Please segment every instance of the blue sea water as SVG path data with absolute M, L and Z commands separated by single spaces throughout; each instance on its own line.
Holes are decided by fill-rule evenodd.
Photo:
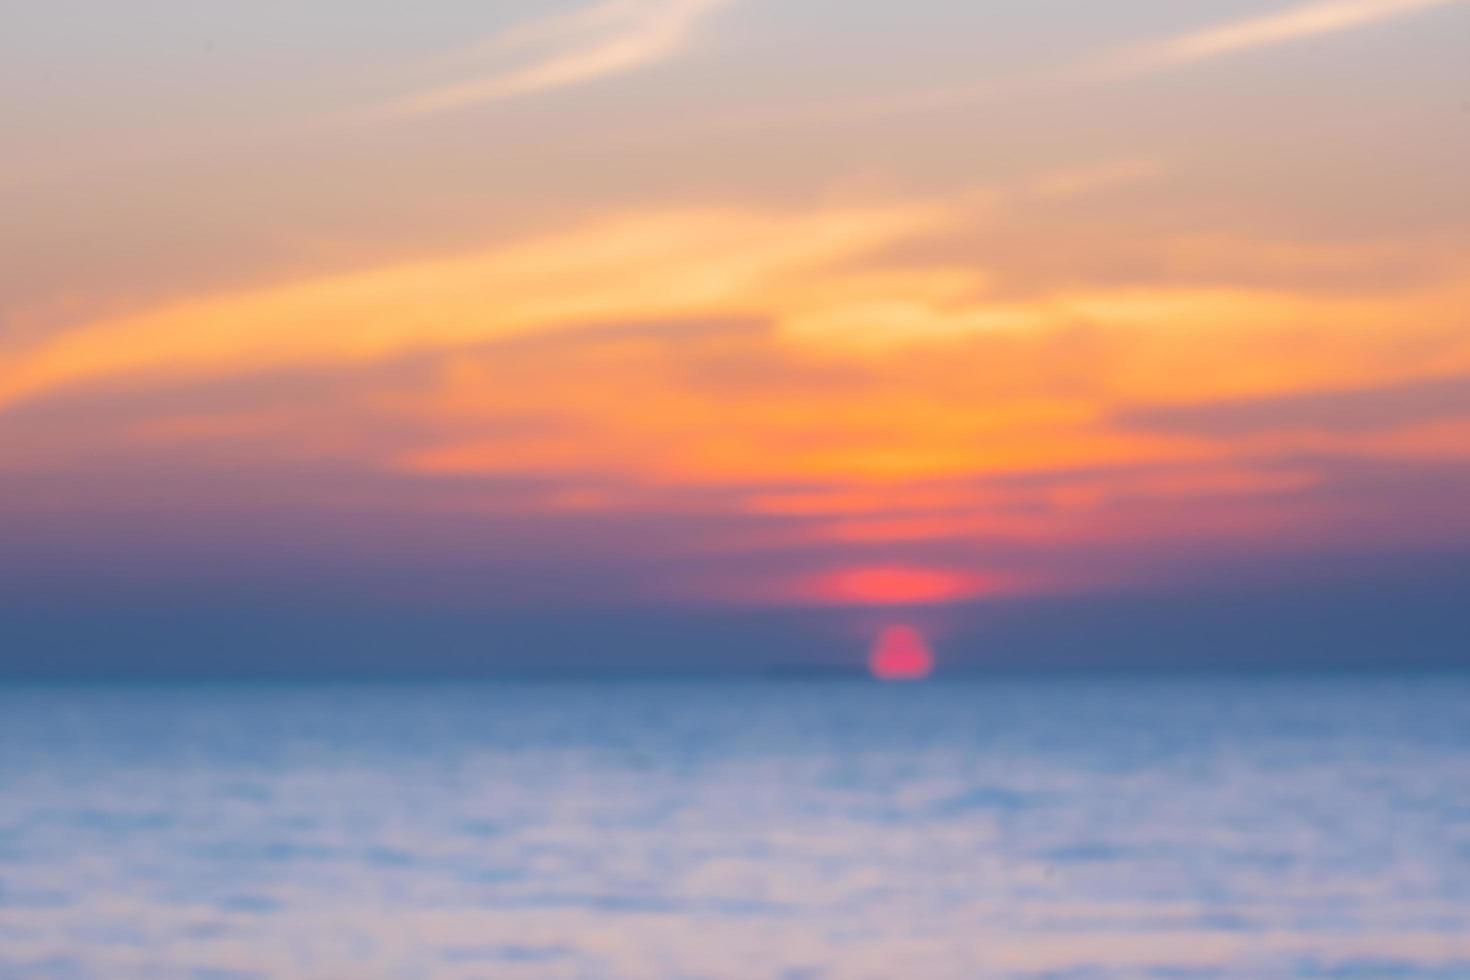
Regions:
M 791 978 L 1082 978 L 1470 977 L 1470 676 L 1453 674 L 972 678 L 903 685 L 817 679 L 358 683 L 13 684 L 0 690 L 0 978 Z

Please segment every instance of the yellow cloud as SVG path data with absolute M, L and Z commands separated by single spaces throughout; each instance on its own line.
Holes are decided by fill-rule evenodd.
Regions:
M 453 348 L 579 322 L 623 323 L 642 318 L 723 314 L 735 309 L 758 313 L 772 283 L 844 261 L 935 224 L 938 214 L 928 206 L 898 206 L 787 213 L 709 209 L 634 214 L 488 251 L 184 301 L 165 308 L 79 326 L 34 349 L 11 356 L 0 375 L 0 406 L 66 385 L 92 380 L 147 376 L 207 376 L 289 366 L 362 364 L 410 352 Z

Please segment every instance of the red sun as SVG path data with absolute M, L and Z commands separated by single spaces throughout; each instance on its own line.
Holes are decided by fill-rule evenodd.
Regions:
M 931 650 L 923 637 L 915 628 L 905 625 L 893 625 L 884 628 L 875 641 L 869 657 L 869 669 L 873 676 L 884 681 L 919 680 L 928 677 L 933 670 L 934 660 Z

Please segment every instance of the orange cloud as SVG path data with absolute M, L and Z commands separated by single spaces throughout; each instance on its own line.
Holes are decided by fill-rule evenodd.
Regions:
M 760 556 L 819 573 L 679 583 L 713 597 L 846 604 L 926 604 L 1075 585 L 1093 573 L 1058 567 L 1065 549 L 1262 540 L 1327 532 L 1310 494 L 1329 490 L 1330 474 L 1291 457 L 1315 453 L 1383 459 L 1453 459 L 1465 456 L 1463 424 L 1416 409 L 1395 426 L 1322 432 L 1198 423 L 1256 402 L 1318 412 L 1315 393 L 1381 389 L 1470 371 L 1470 339 L 1462 330 L 1470 279 L 1422 274 L 1353 289 L 1171 282 L 1062 282 L 1000 292 L 995 271 L 943 248 L 916 258 L 903 247 L 986 220 L 980 211 L 916 202 L 806 210 L 706 209 L 632 213 L 472 253 L 197 299 L 81 326 L 7 356 L 0 378 L 0 425 L 43 415 L 47 406 L 103 405 L 61 437 L 36 425 L 7 440 L 9 457 L 47 466 L 96 451 L 207 452 L 268 473 L 271 463 L 326 457 L 377 485 L 375 501 L 468 514 L 527 514 L 586 527 L 635 515 L 697 515 L 705 524 L 678 546 L 716 565 L 722 556 Z M 274 402 L 267 388 L 237 380 L 234 408 L 211 410 L 208 381 L 285 369 L 314 371 L 334 382 L 307 402 Z M 1286 248 L 1295 270 L 1339 262 L 1339 244 Z M 1040 556 L 1023 573 L 986 557 L 994 542 Z M 924 549 L 957 549 L 974 557 L 925 561 Z M 176 392 L 150 409 L 148 391 Z

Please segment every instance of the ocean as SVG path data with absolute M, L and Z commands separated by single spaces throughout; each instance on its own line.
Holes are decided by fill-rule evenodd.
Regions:
M 815 678 L 593 679 L 377 682 L 10 683 L 0 689 L 0 978 L 33 978 L 457 978 L 1183 978 L 1470 977 L 1470 674 L 943 676 L 911 685 Z

